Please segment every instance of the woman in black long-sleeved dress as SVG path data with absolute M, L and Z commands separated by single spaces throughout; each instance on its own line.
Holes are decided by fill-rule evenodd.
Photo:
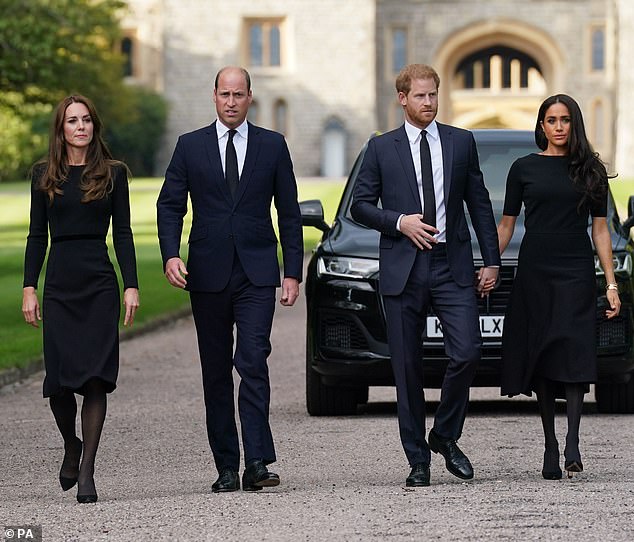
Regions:
M 123 280 L 125 313 L 124 324 L 131 325 L 139 302 L 134 243 L 131 229 L 127 169 L 123 163 L 113 160 L 101 137 L 101 123 L 93 104 L 85 97 L 73 94 L 58 104 L 53 118 L 47 158 L 34 166 L 32 178 L 30 224 L 25 253 L 23 311 L 26 322 L 38 328 L 38 321 L 43 319 L 44 358 L 46 371 L 43 393 L 50 401 L 50 406 L 64 442 L 65 453 L 59 475 L 60 484 L 65 491 L 78 484 L 77 500 L 82 503 L 97 501 L 97 493 L 94 482 L 94 463 L 106 413 L 106 394 L 115 390 L 119 364 L 118 324 L 120 315 L 120 294 L 116 275 L 108 255 L 106 239 L 111 220 L 114 245 Z M 51 243 L 47 264 L 41 312 L 36 291 L 48 244 L 49 232 Z M 83 395 L 81 415 L 82 441 L 75 434 L 76 394 Z
M 539 109 L 535 132 L 536 143 L 543 152 L 526 156 L 513 163 L 508 175 L 503 217 L 498 227 L 500 251 L 504 251 L 512 236 L 517 217 L 524 203 L 526 230 L 520 250 L 518 270 L 505 320 L 503 339 L 502 396 L 536 393 L 545 437 L 545 448 L 542 474 L 545 479 L 558 479 L 562 477 L 558 444 L 555 433 L 555 400 L 561 389 L 565 393 L 568 424 L 564 454 L 567 474 L 583 471 L 579 445 L 579 428 L 584 394 L 589 384 L 596 381 L 596 281 L 593 250 L 587 230 L 589 217 L 592 217 L 592 239 L 607 281 L 608 319 L 616 316 L 621 308 L 613 269 L 611 241 L 606 219 L 608 179 L 605 167 L 587 141 L 580 107 L 570 96 L 559 94 L 546 99 Z

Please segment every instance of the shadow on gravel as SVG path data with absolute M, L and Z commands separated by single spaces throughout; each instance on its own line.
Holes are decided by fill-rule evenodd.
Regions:
M 516 401 L 508 400 L 477 400 L 470 402 L 468 414 L 470 416 L 500 414 L 521 414 L 538 415 L 539 411 L 535 400 L 520 400 Z M 397 412 L 396 402 L 372 402 L 359 406 L 356 414 L 374 416 L 395 416 Z M 584 403 L 583 414 L 598 414 L 596 406 L 596 403 Z M 438 406 L 438 401 L 426 401 L 426 408 L 427 414 L 433 414 Z M 565 401 L 557 401 L 556 408 L 557 413 L 565 415 L 566 409 Z

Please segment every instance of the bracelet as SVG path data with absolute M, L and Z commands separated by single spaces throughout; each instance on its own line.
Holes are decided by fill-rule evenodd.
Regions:
M 616 283 L 608 283 L 606 287 L 606 290 L 617 290 L 618 292 L 618 284 Z

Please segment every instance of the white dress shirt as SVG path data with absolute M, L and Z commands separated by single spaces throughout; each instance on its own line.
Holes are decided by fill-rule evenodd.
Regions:
M 435 237 L 440 242 L 446 242 L 446 212 L 444 198 L 444 177 L 442 153 L 442 147 L 437 124 L 435 120 L 426 127 L 427 135 L 427 140 L 430 148 L 435 199 L 436 203 L 436 228 L 440 231 Z M 421 129 L 411 124 L 406 120 L 404 124 L 409 143 L 414 166 L 419 193 L 422 208 L 420 212 L 424 215 L 424 209 L 425 203 L 423 197 L 421 163 L 420 153 Z M 400 230 L 400 218 L 398 225 Z
M 246 120 L 236 128 L 237 132 L 234 136 L 233 141 L 237 156 L 239 177 L 241 176 L 245 160 L 248 137 L 248 124 Z M 230 129 L 223 124 L 219 119 L 217 119 L 216 126 L 219 148 L 222 164 L 223 172 L 227 173 L 225 168 L 226 148 L 229 136 L 228 133 Z

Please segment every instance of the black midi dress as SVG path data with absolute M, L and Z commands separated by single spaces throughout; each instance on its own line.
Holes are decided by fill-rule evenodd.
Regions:
M 539 376 L 560 383 L 593 383 L 597 377 L 596 348 L 596 280 L 593 249 L 588 232 L 589 215 L 596 217 L 605 217 L 607 213 L 607 198 L 598 205 L 577 210 L 582 194 L 574 185 L 568 174 L 569 157 L 532 154 L 515 161 L 508 174 L 504 209 L 504 215 L 518 216 L 523 202 L 525 207 L 525 232 L 520 248 L 518 268 L 504 322 L 501 386 L 501 394 L 511 396 L 521 394 L 532 395 L 534 377 Z
M 138 287 L 135 252 L 130 222 L 128 181 L 126 168 L 120 164 L 113 168 L 113 189 L 103 199 L 85 203 L 80 202 L 83 196 L 80 183 L 84 166 L 70 166 L 68 177 L 62 186 L 63 195 L 56 195 L 50 205 L 47 194 L 38 188 L 43 169 L 35 170 L 31 192 L 30 225 L 25 254 L 24 285 L 37 288 L 39 276 L 45 258 L 50 230 L 51 245 L 48 257 L 42 305 L 44 362 L 46 373 L 43 388 L 44 397 L 55 395 L 66 389 L 82 394 L 82 386 L 92 378 L 102 379 L 108 392 L 115 390 L 119 367 L 119 344 L 118 327 L 121 303 L 117 277 L 108 255 L 106 237 L 112 219 L 114 247 L 122 276 L 124 288 Z

